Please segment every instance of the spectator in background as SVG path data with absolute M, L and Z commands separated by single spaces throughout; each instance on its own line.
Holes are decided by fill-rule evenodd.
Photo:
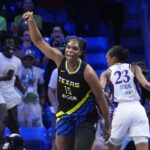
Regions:
M 2 53 L 0 53 L 0 144 L 2 144 L 4 140 L 4 135 L 5 127 L 9 126 L 8 127 L 12 133 L 19 133 L 19 129 L 17 119 L 17 107 L 18 105 L 21 101 L 21 97 L 17 91 L 15 87 L 16 85 L 23 93 L 24 91 L 24 90 L 23 86 L 21 86 L 19 78 L 19 74 L 21 67 L 21 60 L 15 56 L 13 55 L 16 46 L 15 43 L 14 39 L 11 37 L 6 37 L 4 45 L 2 51 Z
M 25 96 L 24 94 L 23 97 L 23 102 L 19 105 L 18 110 L 18 117 L 19 125 L 21 126 L 32 127 L 36 127 L 43 126 L 42 119 L 42 111 L 41 107 L 44 105 L 45 101 L 45 94 L 44 83 L 43 73 L 42 69 L 33 65 L 34 60 L 34 56 L 31 50 L 27 50 L 24 55 L 22 59 L 23 63 L 19 77 L 22 83 L 22 84 L 26 90 Z
M 6 19 L 9 23 L 13 21 L 14 17 L 19 14 L 23 12 L 20 10 L 22 2 L 22 0 L 0 0 L 0 14 L 6 18 Z
M 57 82 L 58 78 L 57 80 L 58 76 L 58 68 L 55 68 L 52 72 L 49 82 L 48 87 L 48 97 L 50 102 L 52 106 L 54 111 L 52 111 L 56 113 L 58 108 L 57 91 Z
M 64 48 L 64 35 L 63 30 L 61 26 L 57 26 L 57 25 L 53 27 L 50 35 L 50 39 L 49 44 L 57 48 L 61 51 L 63 52 Z M 43 68 L 47 69 L 46 70 L 45 72 L 49 71 L 48 72 L 48 76 L 46 72 L 46 75 L 49 82 L 49 79 L 51 72 L 55 67 L 56 69 L 56 67 L 55 63 L 51 60 L 49 59 L 45 56 L 43 60 Z
M 30 37 L 29 32 L 28 30 L 24 30 L 22 36 L 21 35 L 21 40 L 22 40 L 20 45 L 18 47 L 20 55 L 19 53 L 20 56 L 19 56 L 21 59 L 27 50 L 31 50 L 34 55 L 34 65 L 39 67 L 41 64 L 41 62 L 43 55 L 38 48 L 34 46 L 32 42 Z
M 57 48 L 63 53 L 64 45 L 64 37 L 63 30 L 61 26 L 55 25 L 57 26 L 54 26 L 51 32 L 50 39 L 51 40 L 47 42 L 51 45 L 52 45 Z M 44 72 L 45 86 L 45 90 L 48 91 L 48 85 L 50 78 L 52 72 L 56 67 L 55 63 L 50 59 L 45 56 L 43 58 L 42 64 L 42 68 L 46 71 Z M 43 121 L 45 126 L 48 127 L 49 125 L 49 123 L 50 119 L 48 119 L 47 114 L 47 110 L 48 110 L 50 105 L 53 105 L 48 101 L 45 103 L 46 104 L 43 110 Z M 46 99 L 48 100 L 48 96 L 47 91 L 46 94 Z
M 6 19 L 2 16 L 0 16 L 0 49 L 2 45 L 2 41 L 4 41 L 7 31 L 7 24 Z
M 7 24 L 6 19 L 2 16 L 0 16 L 0 32 L 4 31 L 5 33 L 7 30 Z
M 63 28 L 62 30 L 61 26 L 54 26 L 51 33 L 50 41 L 50 45 L 54 47 L 59 49 L 63 54 L 64 52 L 64 39 Z M 52 72 L 55 67 L 56 69 L 56 65 L 53 60 L 50 59 L 45 56 L 44 55 L 43 63 L 43 67 L 45 70 L 44 76 L 45 80 L 45 83 L 49 83 L 49 80 Z M 48 89 L 48 84 L 45 84 L 46 92 Z
M 50 118 L 51 120 L 51 130 L 53 139 L 52 140 L 52 148 L 50 149 L 55 150 L 56 150 L 55 135 L 55 131 L 56 119 L 56 115 L 55 115 L 57 111 L 58 107 L 57 91 L 57 86 L 58 74 L 58 70 L 56 67 L 52 72 L 49 82 L 48 87 L 48 98 L 52 106 L 51 107 L 52 117 Z
M 19 36 L 21 35 L 23 31 L 28 29 L 28 27 L 27 23 L 22 17 L 22 15 L 17 15 L 16 17 L 15 15 L 14 21 L 12 25 L 13 34 Z M 30 11 L 34 11 L 35 7 L 34 9 L 34 4 L 32 0 L 24 0 L 22 4 L 22 10 L 23 12 Z M 37 25 L 40 30 L 42 30 L 42 19 L 40 15 L 34 14 L 34 18 Z

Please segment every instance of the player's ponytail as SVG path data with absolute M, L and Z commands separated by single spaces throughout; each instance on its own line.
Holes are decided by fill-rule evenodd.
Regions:
M 127 49 L 125 49 L 118 45 L 114 45 L 116 46 L 111 47 L 108 52 L 110 53 L 108 54 L 112 57 L 116 57 L 117 58 L 119 62 L 123 62 L 127 59 L 128 59 L 129 54 L 129 50 Z

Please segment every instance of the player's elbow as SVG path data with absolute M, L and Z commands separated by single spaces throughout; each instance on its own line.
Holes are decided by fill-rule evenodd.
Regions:
M 150 83 L 145 83 L 144 86 L 144 88 L 148 90 L 149 92 L 150 90 Z

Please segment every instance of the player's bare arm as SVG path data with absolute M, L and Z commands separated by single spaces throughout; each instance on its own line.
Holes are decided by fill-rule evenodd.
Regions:
M 137 79 L 142 86 L 146 89 L 150 91 L 150 83 L 145 77 L 142 72 L 141 68 L 140 67 L 136 65 L 132 65 L 132 69 L 134 72 L 134 74 Z
M 107 83 L 109 82 L 110 72 L 111 71 L 107 70 L 103 72 L 102 73 L 100 77 L 100 83 L 103 89 L 105 89 Z
M 99 82 L 99 80 L 94 70 L 88 65 L 87 64 L 84 74 L 85 80 L 86 80 L 94 95 L 96 99 L 96 101 L 98 105 L 99 106 L 102 113 L 104 117 L 105 121 L 105 128 L 107 128 L 107 130 L 110 126 L 110 123 L 109 114 L 107 100 L 105 98 L 104 94 L 102 90 L 102 88 Z
M 47 57 L 51 59 L 55 62 L 58 67 L 62 61 L 64 57 L 61 52 L 57 49 L 52 47 L 47 43 L 43 40 L 42 36 L 34 20 L 33 16 L 33 12 L 27 12 L 23 14 L 23 18 L 28 21 L 29 31 L 31 38 L 33 42 Z

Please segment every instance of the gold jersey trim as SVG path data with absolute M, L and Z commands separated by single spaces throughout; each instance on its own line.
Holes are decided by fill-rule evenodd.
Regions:
M 80 70 L 81 63 L 81 59 L 79 59 L 79 64 L 76 70 L 74 71 L 69 71 L 67 61 L 65 62 L 65 66 L 68 73 L 71 74 L 76 74 L 74 73 L 78 72 L 79 68 Z

